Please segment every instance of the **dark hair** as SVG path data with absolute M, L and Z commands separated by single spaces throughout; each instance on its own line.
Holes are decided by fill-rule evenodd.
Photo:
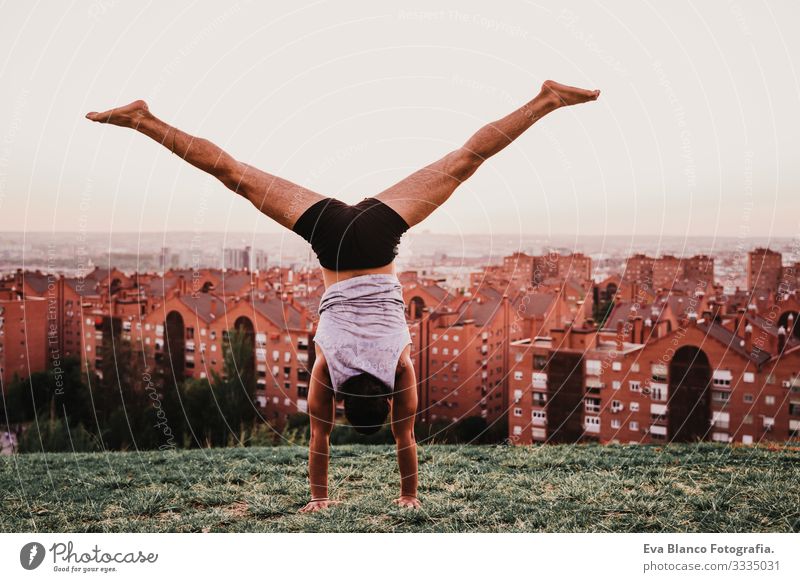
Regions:
M 339 394 L 344 403 L 344 410 L 346 418 L 356 431 L 366 435 L 373 434 L 381 429 L 389 412 L 389 404 L 388 399 L 391 393 L 391 388 L 373 375 L 366 373 L 362 373 L 349 378 L 339 386 Z

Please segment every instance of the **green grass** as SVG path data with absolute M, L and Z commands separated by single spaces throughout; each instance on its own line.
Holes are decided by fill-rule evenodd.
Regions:
M 343 502 L 329 511 L 308 515 L 295 513 L 307 499 L 306 451 L 298 447 L 219 449 L 166 452 L 87 454 L 34 454 L 0 458 L 0 489 L 3 501 L 0 519 L 1 531 L 78 532 L 198 532 L 202 531 L 271 532 L 323 531 L 392 532 L 430 531 L 441 532 L 729 532 L 800 531 L 800 453 L 796 448 L 736 447 L 705 444 L 662 447 L 637 446 L 572 446 L 496 447 L 430 445 L 420 447 L 420 512 L 397 508 L 390 503 L 399 489 L 393 448 L 384 446 L 343 446 L 332 449 L 331 496 Z

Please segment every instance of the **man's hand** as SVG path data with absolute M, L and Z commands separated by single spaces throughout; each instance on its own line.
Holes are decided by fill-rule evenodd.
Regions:
M 402 496 L 398 498 L 393 500 L 393 503 L 401 507 L 406 508 L 417 509 L 421 508 L 421 502 L 414 496 Z
M 312 501 L 308 503 L 302 508 L 299 511 L 299 513 L 310 513 L 326 509 L 341 502 L 332 500 L 331 500 L 320 500 L 316 501 Z

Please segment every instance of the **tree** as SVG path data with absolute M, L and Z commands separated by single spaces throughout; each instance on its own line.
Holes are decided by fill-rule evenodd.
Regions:
M 35 422 L 31 422 L 25 429 L 19 437 L 17 450 L 21 453 L 48 452 L 85 452 L 96 451 L 100 449 L 96 437 L 87 431 L 81 423 L 70 426 L 68 422 L 61 418 L 44 413 Z
M 255 403 L 256 382 L 254 370 L 254 357 L 251 337 L 246 332 L 235 330 L 228 333 L 224 346 L 224 357 L 223 374 L 212 373 L 210 380 L 187 380 L 183 386 L 184 408 L 188 424 L 189 439 L 196 445 L 205 447 L 244 444 L 249 441 L 257 418 Z

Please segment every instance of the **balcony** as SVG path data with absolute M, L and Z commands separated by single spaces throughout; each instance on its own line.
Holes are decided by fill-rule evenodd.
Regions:
M 584 409 L 586 413 L 595 414 L 599 414 L 601 410 L 601 403 L 600 399 L 588 398 L 584 401 Z
M 667 415 L 668 410 L 666 404 L 658 404 L 652 403 L 650 406 L 650 411 L 651 415 L 658 416 L 663 416 Z
M 667 427 L 660 425 L 651 425 L 649 429 L 649 433 L 653 435 L 667 437 Z
M 585 388 L 590 389 L 599 390 L 605 388 L 605 383 L 598 378 L 592 377 L 587 377 L 585 381 Z
M 587 433 L 597 434 L 600 433 L 600 421 L 599 417 L 586 417 L 584 421 L 584 431 Z

